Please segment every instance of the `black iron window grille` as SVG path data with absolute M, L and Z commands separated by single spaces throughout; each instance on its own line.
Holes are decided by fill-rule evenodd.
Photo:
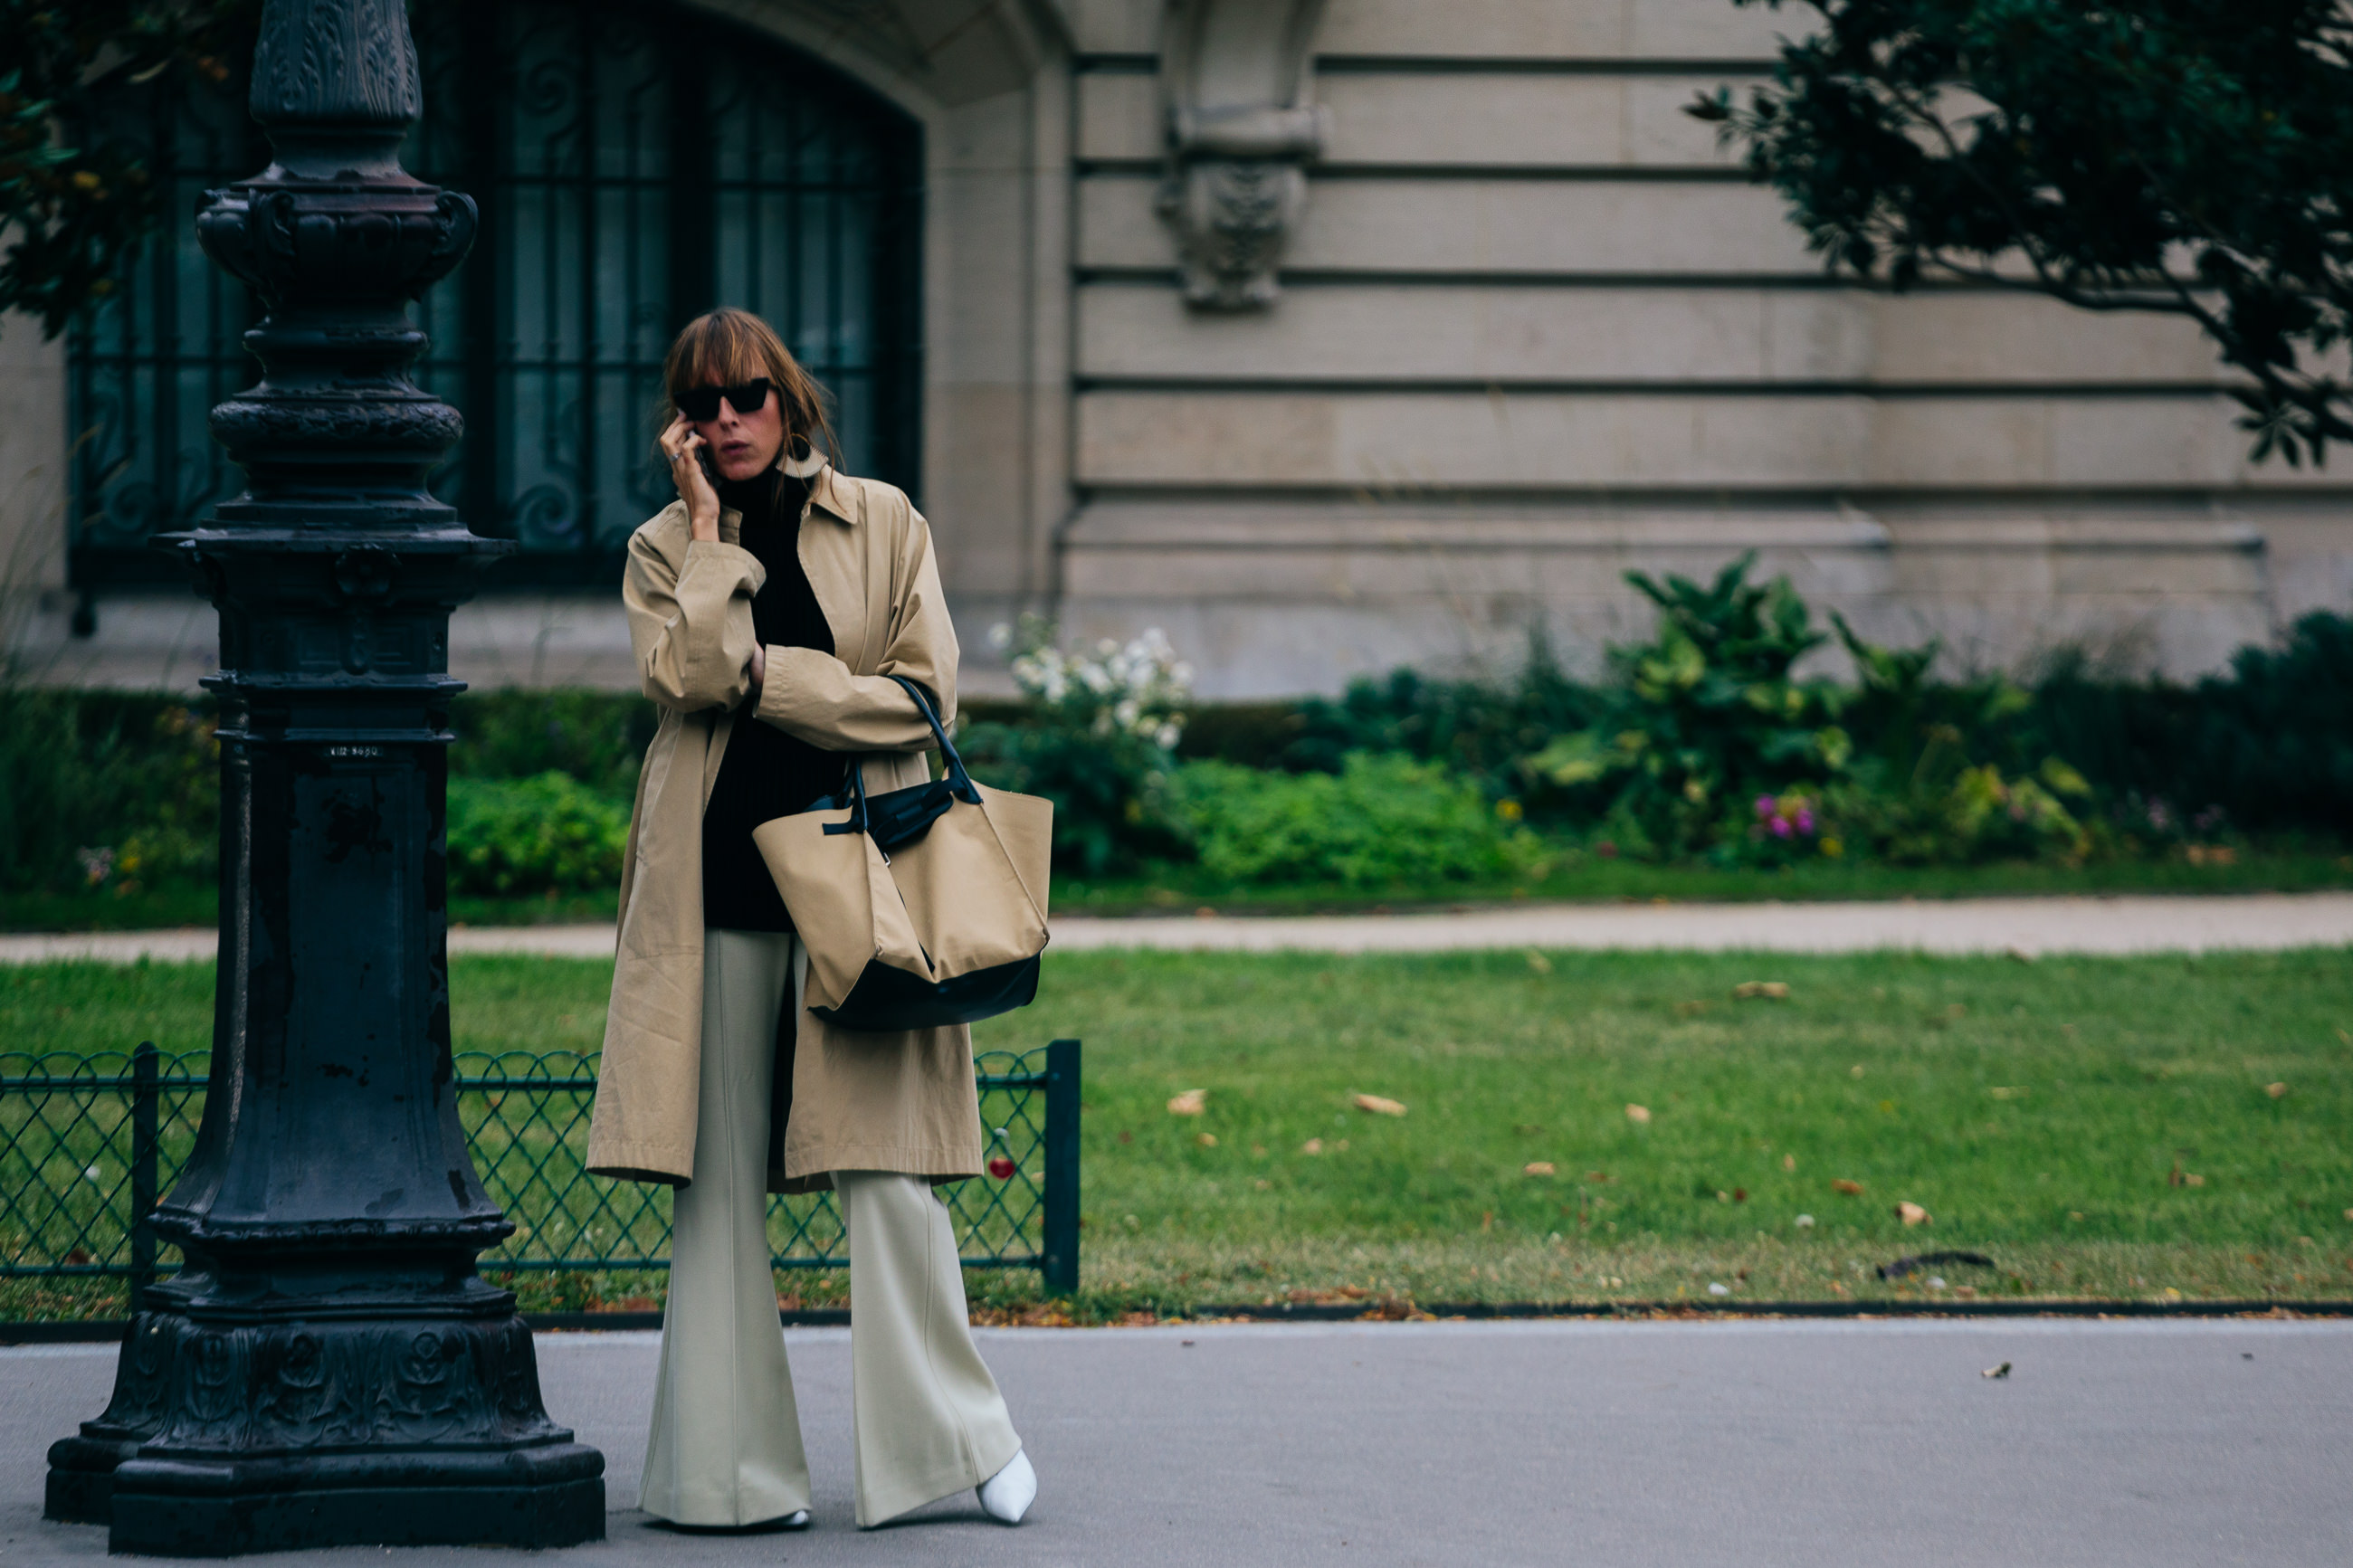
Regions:
M 471 258 L 423 301 L 418 317 L 433 343 L 420 377 L 467 418 L 467 440 L 432 485 L 480 533 L 517 539 L 522 550 L 487 579 L 489 589 L 614 585 L 628 534 L 674 494 L 651 454 L 661 356 L 679 325 L 717 302 L 762 313 L 834 395 L 845 468 L 919 489 L 923 141 L 918 122 L 839 71 L 764 34 L 669 0 L 416 0 L 414 21 L 427 108 L 403 157 L 418 177 L 473 195 L 483 222 Z M 179 578 L 149 539 L 192 526 L 241 481 L 206 428 L 209 407 L 256 379 L 238 340 L 256 314 L 241 288 L 201 256 L 188 223 L 166 221 L 110 297 L 70 331 L 71 572 L 78 588 Z M 170 72 L 121 99 L 119 128 L 147 146 L 170 215 L 185 214 L 205 189 L 254 174 L 269 149 L 246 114 L 241 79 L 204 89 Z
M 203 1111 L 210 1052 L 164 1053 L 145 1044 L 131 1054 L 0 1053 L 0 1278 L 121 1278 L 137 1289 L 177 1268 L 178 1255 L 141 1221 L 170 1190 L 192 1148 Z M 670 1189 L 592 1176 L 583 1168 L 598 1059 L 594 1054 L 458 1054 L 459 1108 L 477 1171 L 516 1229 L 512 1237 L 480 1258 L 484 1271 L 609 1270 L 669 1268 Z M 1066 1039 L 1028 1053 L 989 1052 L 976 1059 L 987 1172 L 944 1190 L 965 1268 L 1039 1269 L 1050 1291 L 1077 1288 L 1080 1042 Z M 845 1268 L 848 1242 L 832 1193 L 770 1199 L 766 1223 L 777 1269 Z

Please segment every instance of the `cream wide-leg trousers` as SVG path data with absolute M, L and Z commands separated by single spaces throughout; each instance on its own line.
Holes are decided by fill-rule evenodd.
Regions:
M 797 1006 L 807 955 L 790 935 L 712 930 L 706 932 L 699 1120 L 692 1183 L 675 1195 L 671 1276 L 639 1506 L 681 1525 L 742 1526 L 780 1518 L 809 1506 L 809 1481 L 777 1307 L 765 1220 L 770 1097 L 779 1010 L 788 994 Z M 924 1180 L 892 1172 L 834 1173 L 850 1250 L 856 1523 L 868 1527 L 983 1482 L 1021 1449 L 1000 1392 L 974 1345 L 950 1215 Z

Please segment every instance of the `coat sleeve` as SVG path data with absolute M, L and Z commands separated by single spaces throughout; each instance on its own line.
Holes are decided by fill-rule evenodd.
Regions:
M 910 507 L 906 531 L 892 565 L 893 592 L 889 641 L 874 675 L 859 676 L 837 656 L 805 647 L 769 646 L 756 717 L 822 750 L 858 752 L 923 752 L 935 745 L 930 728 L 891 675 L 905 676 L 930 692 L 943 725 L 954 723 L 959 647 L 944 601 L 927 523 Z
M 684 712 L 737 706 L 750 691 L 750 660 L 755 641 L 752 601 L 765 574 L 758 559 L 741 547 L 719 542 L 690 541 L 677 567 L 651 536 L 670 520 L 666 514 L 635 532 L 629 542 L 623 594 L 635 658 L 644 694 L 662 707 Z

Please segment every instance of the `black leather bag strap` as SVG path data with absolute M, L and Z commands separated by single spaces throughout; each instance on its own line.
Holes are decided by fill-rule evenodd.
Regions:
M 922 687 L 910 678 L 892 674 L 888 678 L 901 686 L 911 697 L 932 730 L 943 756 L 952 794 L 968 804 L 980 805 L 980 797 L 957 752 Z
M 870 826 L 866 794 L 863 784 L 861 762 L 853 757 L 849 767 L 849 816 L 843 823 L 824 825 L 821 832 L 827 836 L 866 833 Z M 825 803 L 820 802 L 818 808 L 823 808 Z

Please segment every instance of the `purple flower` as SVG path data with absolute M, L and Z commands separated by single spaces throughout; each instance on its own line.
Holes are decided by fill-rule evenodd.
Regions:
M 1761 818 L 1770 817 L 1775 814 L 1776 803 L 1771 795 L 1759 795 L 1754 803 L 1756 813 Z
M 1815 832 L 1815 820 L 1810 809 L 1800 808 L 1797 814 L 1795 821 L 1799 832 L 1810 836 Z
M 1776 837 L 1788 839 L 1791 834 L 1791 825 L 1788 819 L 1776 814 L 1770 820 L 1769 828 Z

